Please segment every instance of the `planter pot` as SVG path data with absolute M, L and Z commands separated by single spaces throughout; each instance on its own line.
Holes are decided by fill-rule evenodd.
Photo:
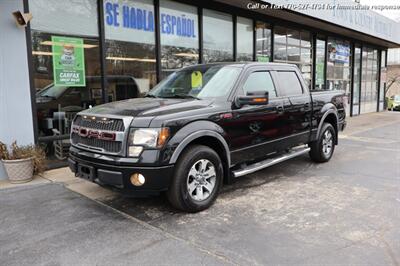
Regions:
M 10 160 L 2 160 L 3 164 L 8 176 L 10 182 L 13 183 L 23 183 L 31 181 L 33 177 L 33 172 L 34 168 L 32 158 L 26 158 L 28 159 Z
M 0 159 L 0 181 L 2 180 L 6 180 L 8 179 L 7 174 L 4 168 L 2 161 Z

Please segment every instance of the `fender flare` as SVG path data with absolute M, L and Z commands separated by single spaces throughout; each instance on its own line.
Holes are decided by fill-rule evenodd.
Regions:
M 170 159 L 169 163 L 172 164 L 176 163 L 177 160 L 184 149 L 193 141 L 201 137 L 202 137 L 206 136 L 215 138 L 223 145 L 226 158 L 227 159 L 228 167 L 230 166 L 231 162 L 229 147 L 227 143 L 223 137 L 218 133 L 211 130 L 201 130 L 194 132 L 189 135 L 182 140 L 175 150 L 173 154 Z
M 331 108 L 324 112 L 324 113 L 319 123 L 317 133 L 317 137 L 318 139 L 321 133 L 322 126 L 325 121 L 327 116 L 331 114 L 335 114 L 334 115 L 336 119 L 336 145 L 338 142 L 338 137 L 339 125 L 339 121 L 336 109 Z

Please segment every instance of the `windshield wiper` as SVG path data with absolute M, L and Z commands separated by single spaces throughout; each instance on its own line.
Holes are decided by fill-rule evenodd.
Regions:
M 159 98 L 153 94 L 147 94 L 143 97 L 150 98 Z
M 194 99 L 201 100 L 197 97 L 192 95 L 184 94 L 176 94 L 169 96 L 163 98 L 172 98 L 187 99 Z

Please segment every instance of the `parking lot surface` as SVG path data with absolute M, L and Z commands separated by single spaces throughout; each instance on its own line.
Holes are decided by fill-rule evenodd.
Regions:
M 56 180 L 46 175 L 45 182 L 25 186 L 0 189 L 0 265 L 60 265 L 160 264 L 184 264 L 297 265 L 323 264 L 346 265 L 400 265 L 400 113 L 386 112 L 365 115 L 349 119 L 349 126 L 341 136 L 333 158 L 329 163 L 315 164 L 305 155 L 238 179 L 234 184 L 225 186 L 215 204 L 209 209 L 200 213 L 190 214 L 178 212 L 171 208 L 163 196 L 144 199 L 126 198 L 84 181 L 66 178 L 67 170 Z

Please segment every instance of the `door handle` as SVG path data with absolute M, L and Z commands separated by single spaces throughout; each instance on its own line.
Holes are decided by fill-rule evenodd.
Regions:
M 284 113 L 284 109 L 283 105 L 280 105 L 276 107 L 277 113 L 279 114 L 283 114 Z
M 301 109 L 302 112 L 307 111 L 310 109 L 310 103 L 306 102 L 308 103 L 305 103 L 303 107 Z

